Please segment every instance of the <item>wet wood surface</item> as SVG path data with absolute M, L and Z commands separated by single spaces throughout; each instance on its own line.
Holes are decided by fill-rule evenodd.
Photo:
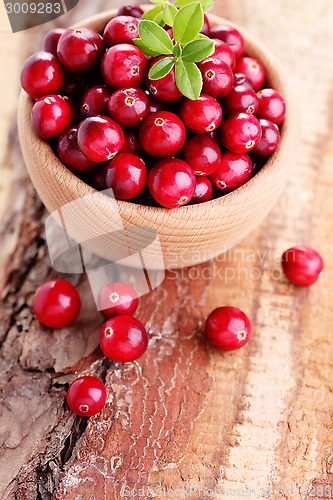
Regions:
M 295 86 L 302 123 L 301 141 L 292 176 L 284 195 L 260 227 L 225 256 L 193 268 L 168 273 L 162 285 L 141 298 L 137 316 L 146 326 L 151 340 L 145 356 L 127 366 L 106 361 L 98 347 L 100 320 L 86 277 L 79 275 L 64 276 L 78 286 L 84 306 L 76 323 L 69 328 L 53 331 L 38 324 L 31 311 L 33 292 L 46 279 L 60 276 L 51 268 L 44 237 L 45 212 L 28 179 L 18 145 L 15 112 L 17 103 L 19 66 L 28 54 L 40 47 L 42 37 L 50 25 L 13 35 L 7 33 L 6 19 L 1 11 L 0 56 L 9 73 L 1 78 L 4 112 L 0 115 L 1 146 L 0 204 L 3 208 L 0 257 L 0 344 L 1 413 L 0 424 L 0 496 L 12 499 L 73 499 L 170 498 L 213 499 L 227 496 L 261 498 L 333 498 L 333 384 L 332 380 L 333 266 L 333 171 L 333 53 L 333 3 L 329 0 L 303 3 L 297 0 L 225 0 L 216 4 L 213 12 L 236 22 L 260 38 L 283 62 Z M 214 307 L 230 304 L 242 308 L 254 322 L 251 342 L 238 352 L 222 353 L 208 346 L 203 337 L 204 319 Z M 309 289 L 296 289 L 282 276 L 279 262 L 282 251 L 295 244 L 307 244 L 322 252 L 326 270 L 318 283 Z M 87 420 L 72 415 L 64 401 L 68 384 L 80 374 L 93 374 L 105 381 L 108 393 L 107 404 L 101 413 Z M 116 3 L 80 1 L 79 6 L 54 24 L 66 26 L 103 9 L 117 7 Z

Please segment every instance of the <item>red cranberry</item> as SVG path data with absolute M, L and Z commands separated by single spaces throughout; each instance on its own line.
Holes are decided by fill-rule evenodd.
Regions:
M 276 90 L 270 88 L 266 88 L 257 92 L 258 102 L 258 107 L 257 116 L 264 119 L 269 120 L 278 125 L 279 125 L 283 122 L 285 114 L 285 103 L 282 97 Z
M 269 156 L 274 153 L 278 145 L 280 139 L 280 135 L 278 126 L 274 123 L 268 120 L 260 119 L 259 122 L 261 126 L 262 131 L 262 135 L 260 140 L 256 147 L 251 152 L 257 156 L 264 157 Z
M 105 184 L 107 189 L 111 189 L 113 194 L 116 199 L 125 200 L 131 199 L 139 195 L 143 190 L 146 184 L 147 178 L 147 173 L 144 162 L 138 157 L 130 153 L 120 153 L 110 161 L 106 169 L 105 176 Z
M 213 173 L 219 166 L 221 159 L 221 155 L 220 150 L 216 143 L 212 139 L 205 135 L 197 135 L 187 141 L 182 151 L 185 162 L 188 163 L 194 172 L 194 174 L 199 176 L 203 175 L 204 176 Z
M 81 119 L 81 113 L 80 115 L 79 105 L 76 100 L 72 97 L 71 96 L 63 95 L 63 98 L 67 103 L 70 109 L 71 116 L 70 119 L 69 126 L 73 126 L 78 124 Z
M 243 56 L 237 60 L 235 70 L 236 73 L 242 73 L 246 75 L 252 82 L 255 90 L 259 90 L 262 86 L 265 80 L 265 72 L 263 67 L 261 63 L 257 59 L 250 57 Z
M 146 81 L 147 87 L 149 91 L 156 99 L 167 102 L 175 102 L 183 98 L 183 94 L 179 90 L 176 84 L 175 79 L 175 69 L 173 68 L 166 76 L 157 80 L 152 80 L 147 77 Z M 152 67 L 160 60 L 168 56 L 160 56 L 162 57 L 155 58 L 151 64 L 148 69 L 147 76 Z
M 49 31 L 45 36 L 43 40 L 43 50 L 57 56 L 57 48 L 58 42 L 61 36 L 66 30 L 61 28 L 57 28 Z
M 61 90 L 61 94 L 70 96 L 77 100 L 80 100 L 87 87 L 86 79 L 80 75 L 73 75 L 65 72 L 65 81 L 63 86 Z
M 100 313 L 107 319 L 121 314 L 132 315 L 135 313 L 139 303 L 137 293 L 131 285 L 121 282 L 114 282 L 106 285 L 99 291 L 97 302 Z
M 190 202 L 191 204 L 195 204 L 205 202 L 211 200 L 212 196 L 212 185 L 208 178 L 204 176 L 198 176 L 200 177 L 196 177 L 196 186 L 194 194 Z
M 127 129 L 129 130 L 124 130 L 124 134 L 125 140 L 124 145 L 120 151 L 120 153 L 131 153 L 137 156 L 140 156 L 143 152 L 139 139 L 139 135 L 137 129 Z
M 228 306 L 224 306 L 216 309 L 210 313 L 206 321 L 205 328 L 205 333 L 210 342 L 220 350 L 227 351 L 238 349 L 246 344 L 251 334 L 251 324 L 247 316 L 239 308 Z
M 210 27 L 210 23 L 205 13 L 204 15 L 204 20 L 202 28 L 200 32 L 206 36 L 208 37 L 210 36 L 210 32 L 211 28 Z
M 252 89 L 254 89 L 254 87 L 253 83 L 247 76 L 242 73 L 234 73 L 234 77 L 233 86 L 242 85 L 246 85 L 250 87 Z
M 265 158 L 259 157 L 252 154 L 253 149 L 250 153 L 251 161 L 252 159 L 252 173 L 251 177 L 254 177 L 263 167 L 266 163 L 267 159 Z
M 83 153 L 90 161 L 97 162 L 101 162 L 112 159 L 121 149 L 124 144 L 124 135 L 122 130 L 118 124 L 115 121 L 108 117 L 100 115 L 101 116 L 90 117 L 86 118 L 79 124 L 77 138 L 79 147 Z
M 215 50 L 211 57 L 219 59 L 226 63 L 231 69 L 233 71 L 235 67 L 236 63 L 236 61 L 234 53 L 230 46 L 221 40 L 217 39 L 213 39 L 215 48 Z
M 234 85 L 227 96 L 224 98 L 222 103 L 223 109 L 227 114 L 236 114 L 242 112 L 251 114 L 255 115 L 258 108 L 258 99 L 256 94 L 253 89 L 246 85 Z
M 181 160 L 173 158 L 167 158 L 169 159 L 160 160 L 153 166 L 148 175 L 148 187 L 149 191 L 155 200 L 161 205 L 167 208 L 174 208 L 188 203 L 192 198 L 194 194 L 196 186 L 196 181 L 195 176 L 190 166 L 185 162 Z
M 237 29 L 231 26 L 227 25 L 219 25 L 212 28 L 211 29 L 210 37 L 214 38 L 218 38 L 226 43 L 231 47 L 234 52 L 236 59 L 242 56 L 244 49 L 244 41 L 242 36 Z
M 38 136 L 43 139 L 49 139 L 59 135 L 68 127 L 71 116 L 71 112 L 69 106 L 63 97 L 56 95 L 47 95 L 47 96 L 40 98 L 33 106 L 31 114 L 31 120 L 33 128 Z
M 197 100 L 184 99 L 181 104 L 179 113 L 182 120 L 188 130 L 196 134 L 200 134 L 213 131 L 219 126 L 222 118 L 222 109 L 216 99 L 208 95 L 201 94 Z
M 224 151 L 221 155 L 221 161 L 219 167 L 208 177 L 216 189 L 221 192 L 229 192 L 241 186 L 250 179 L 252 171 L 252 162 L 249 156 L 245 153 L 243 154 L 235 153 L 228 151 Z
M 232 87 L 233 83 L 233 75 L 231 70 L 229 66 L 223 61 L 216 58 L 210 57 L 197 64 L 202 74 L 203 82 L 203 88 L 202 86 L 203 93 L 210 95 L 216 98 L 221 98 L 227 95 L 230 91 Z
M 102 351 L 107 357 L 116 362 L 120 362 L 124 363 L 133 361 L 143 355 L 147 348 L 148 344 L 148 338 L 146 330 L 139 320 L 129 315 L 122 314 L 107 320 L 102 327 L 100 335 L 100 346 Z
M 57 54 L 60 62 L 67 71 L 77 74 L 84 74 L 96 67 L 102 56 L 104 49 L 99 35 L 92 30 L 87 28 L 67 29 L 60 38 L 58 43 Z
M 261 127 L 257 118 L 247 113 L 239 113 L 230 116 L 222 122 L 220 130 L 222 142 L 226 148 L 235 153 L 244 153 L 254 148 L 259 143 L 261 136 Z
M 20 78 L 23 89 L 28 93 L 31 98 L 36 100 L 48 94 L 54 94 L 59 92 L 64 83 L 64 75 L 63 70 L 60 65 L 57 58 L 53 54 L 41 51 L 34 54 L 27 59 L 22 68 Z
M 149 108 L 149 113 L 153 113 L 159 111 L 164 111 L 166 110 L 166 106 L 165 102 L 160 101 L 153 96 L 149 91 L 150 90 L 146 90 L 145 92 L 147 96 L 148 100 Z
M 74 322 L 79 313 L 81 305 L 80 297 L 77 291 L 73 285 L 66 281 L 61 279 L 55 279 L 46 282 L 36 290 L 33 301 L 33 307 L 34 313 L 39 322 L 46 326 L 54 328 L 62 328 L 67 326 Z
M 222 145 L 220 137 L 219 129 L 216 129 L 212 131 L 205 134 L 206 135 L 211 139 L 220 147 L 222 147 Z
M 121 126 L 130 128 L 137 127 L 143 119 L 147 117 L 149 110 L 148 98 L 143 91 L 136 87 L 123 87 L 112 94 L 108 101 L 107 107 L 111 117 L 118 122 Z
M 295 246 L 283 253 L 282 260 L 282 264 L 283 270 L 287 278 L 295 285 L 305 287 L 310 286 L 318 280 L 319 276 L 322 271 L 324 266 L 323 261 L 318 252 L 313 249 L 306 246 Z
M 138 27 L 138 21 L 135 17 L 131 16 L 116 16 L 108 22 L 103 33 L 103 37 L 105 44 L 109 47 L 116 44 L 121 43 L 131 43 L 134 38 L 139 38 Z
M 72 127 L 65 130 L 62 134 L 59 139 L 58 146 L 58 153 L 59 157 L 62 162 L 67 167 L 71 170 L 78 172 L 85 172 L 93 169 L 97 165 L 85 157 L 79 148 L 77 141 L 77 127 Z
M 111 88 L 117 88 L 127 86 L 140 86 L 143 81 L 147 67 L 147 58 L 139 48 L 131 44 L 122 43 L 113 46 L 106 52 L 102 60 L 101 67 L 102 74 L 105 81 Z
M 98 85 L 88 89 L 83 96 L 81 104 L 81 114 L 83 118 L 94 116 L 107 114 L 107 103 L 112 91 L 110 88 L 105 85 Z
M 86 417 L 94 415 L 101 411 L 105 404 L 106 398 L 106 390 L 105 386 L 98 378 L 91 376 L 82 376 L 73 381 L 69 387 L 67 394 L 67 402 L 70 408 L 75 414 Z
M 180 151 L 184 144 L 186 135 L 185 128 L 181 120 L 174 114 L 167 111 L 163 111 L 150 114 L 142 123 L 139 132 L 140 143 L 143 149 L 148 155 L 159 158 L 164 158 L 173 156 Z
M 88 183 L 94 188 L 99 191 L 105 190 L 106 189 L 105 182 L 105 174 L 106 168 L 108 163 L 100 163 L 96 168 L 90 172 L 89 171 Z
M 121 16 L 124 15 L 128 16 L 132 16 L 136 18 L 141 18 L 144 12 L 138 5 L 127 4 L 123 6 L 118 10 L 117 16 Z

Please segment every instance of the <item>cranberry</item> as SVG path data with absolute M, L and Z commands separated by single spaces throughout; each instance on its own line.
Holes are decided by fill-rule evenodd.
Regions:
M 205 333 L 210 342 L 220 350 L 227 351 L 238 349 L 246 344 L 251 334 L 251 324 L 247 316 L 239 308 L 228 306 L 227 306 L 217 308 L 208 315 L 205 326 Z
M 201 94 L 197 100 L 184 99 L 181 104 L 179 112 L 180 117 L 188 130 L 196 134 L 200 134 L 213 131 L 219 126 L 222 118 L 222 109 L 216 99 L 208 95 Z
M 233 84 L 233 75 L 231 70 L 229 66 L 223 61 L 217 58 L 210 57 L 197 64 L 202 74 L 203 82 L 203 88 L 202 86 L 203 93 L 210 95 L 216 98 L 221 98 L 227 95 L 230 91 Z
M 71 410 L 78 415 L 88 417 L 97 414 L 104 407 L 106 399 L 106 389 L 104 384 L 98 378 L 91 376 L 82 376 L 72 382 L 67 392 L 67 402 Z
M 71 116 L 71 112 L 69 106 L 65 100 L 65 99 L 58 95 L 47 95 L 47 96 L 40 98 L 33 106 L 31 114 L 31 120 L 33 128 L 38 136 L 43 139 L 49 139 L 59 135 L 68 127 Z
M 101 116 L 89 117 L 83 120 L 79 125 L 77 134 L 77 138 L 79 147 L 83 153 L 90 161 L 97 162 L 101 162 L 112 159 L 121 149 L 124 144 L 124 135 L 122 130 L 118 124 L 115 121 L 108 117 L 100 115 Z
M 246 75 L 252 82 L 255 90 L 259 90 L 262 86 L 265 80 L 265 72 L 263 67 L 261 63 L 257 59 L 250 57 L 243 56 L 237 60 L 235 70 L 236 73 L 242 73 Z
M 252 89 L 254 89 L 254 87 L 253 83 L 247 76 L 242 73 L 234 73 L 234 77 L 233 86 L 242 85 L 246 85 L 250 87 Z
M 220 150 L 216 143 L 212 139 L 205 135 L 197 135 L 187 141 L 182 151 L 185 162 L 188 163 L 194 172 L 194 174 L 199 176 L 203 175 L 204 176 L 213 173 L 219 166 L 221 159 L 221 155 Z
M 77 100 L 80 100 L 87 87 L 86 80 L 80 75 L 73 75 L 65 72 L 65 81 L 63 86 L 61 90 L 61 94 L 70 96 Z
M 221 161 L 218 167 L 209 177 L 210 180 L 215 188 L 221 192 L 229 192 L 243 185 L 246 181 L 250 179 L 252 172 L 252 162 L 250 158 L 246 153 L 242 154 L 225 151 L 221 155 Z
M 142 148 L 147 154 L 154 157 L 163 158 L 170 157 L 178 153 L 183 146 L 185 141 L 186 133 L 185 128 L 181 120 L 174 114 L 167 111 L 162 111 L 160 112 L 152 113 L 143 121 L 139 131 L 139 137 Z
M 131 199 L 139 195 L 143 190 L 146 184 L 147 178 L 147 173 L 144 162 L 138 157 L 130 153 L 121 153 L 111 160 L 106 168 L 105 177 L 105 184 L 107 189 L 111 189 L 113 194 L 116 199 L 125 200 Z
M 282 97 L 276 90 L 270 88 L 266 88 L 257 92 L 258 102 L 259 102 L 258 107 L 257 116 L 264 119 L 269 120 L 278 125 L 279 125 L 283 122 L 285 114 L 285 103 Z
M 58 146 L 58 154 L 60 159 L 65 166 L 74 171 L 81 172 L 92 170 L 96 165 L 85 157 L 79 148 L 77 141 L 77 127 L 72 127 L 65 130 L 62 134 L 59 139 Z
M 134 315 L 139 303 L 137 293 L 131 285 L 121 282 L 114 282 L 106 285 L 99 291 L 97 302 L 100 313 L 107 319 L 121 314 Z
M 122 314 L 107 320 L 102 327 L 100 335 L 100 347 L 104 354 L 113 361 L 125 363 L 133 361 L 143 355 L 147 348 L 148 344 L 148 338 L 146 330 L 139 320 L 129 315 Z
M 220 137 L 219 129 L 216 129 L 212 131 L 205 134 L 206 135 L 210 138 L 220 147 L 222 147 L 222 145 Z
M 211 28 L 210 36 L 213 38 L 217 38 L 225 42 L 231 47 L 234 52 L 236 59 L 242 56 L 244 49 L 244 41 L 242 36 L 238 30 L 231 26 L 227 25 L 219 25 Z
M 211 28 L 210 27 L 210 23 L 205 13 L 204 15 L 204 20 L 202 28 L 200 32 L 206 36 L 208 37 L 210 36 L 210 32 Z
M 274 123 L 268 120 L 260 119 L 259 122 L 261 126 L 262 131 L 262 135 L 260 140 L 256 147 L 252 151 L 252 153 L 258 156 L 262 157 L 266 157 L 271 155 L 276 149 L 278 145 L 280 139 L 280 135 L 278 126 Z
M 259 157 L 252 154 L 253 149 L 250 153 L 250 155 L 252 162 L 252 173 L 251 177 L 252 177 L 258 173 L 263 167 L 266 163 L 266 158 Z
M 195 204 L 204 202 L 209 201 L 212 197 L 212 185 L 208 178 L 204 176 L 198 176 L 200 177 L 196 177 L 196 186 L 194 194 L 190 202 L 191 204 Z
M 284 252 L 282 258 L 282 264 L 283 270 L 287 278 L 295 285 L 305 287 L 310 286 L 318 280 L 319 276 L 322 271 L 324 266 L 323 261 L 318 252 L 313 249 L 306 246 L 295 246 Z
M 117 88 L 127 86 L 140 86 L 143 81 L 147 67 L 147 59 L 141 50 L 132 44 L 122 43 L 112 46 L 105 54 L 101 63 L 101 69 L 104 80 L 111 88 Z
M 64 74 L 57 58 L 53 54 L 41 51 L 34 54 L 27 59 L 22 68 L 20 78 L 23 89 L 28 93 L 31 98 L 36 100 L 48 94 L 58 93 L 61 89 L 64 83 Z
M 144 12 L 138 5 L 127 4 L 123 6 L 118 10 L 117 16 L 123 16 L 121 15 L 132 16 L 137 18 L 141 18 Z
M 79 313 L 81 305 L 80 297 L 77 291 L 73 285 L 66 281 L 61 279 L 55 279 L 46 282 L 36 290 L 33 301 L 33 307 L 34 313 L 39 322 L 46 326 L 54 328 L 62 328 L 67 326 L 74 322 Z
M 152 80 L 147 77 L 146 81 L 147 87 L 149 91 L 156 99 L 167 102 L 175 102 L 183 98 L 183 94 L 179 90 L 176 84 L 175 79 L 175 69 L 174 68 L 165 76 L 157 80 Z M 148 75 L 150 70 L 157 62 L 168 56 L 161 56 L 154 59 L 148 69 L 147 74 Z
M 235 67 L 236 63 L 236 61 L 234 53 L 230 46 L 221 40 L 217 39 L 213 39 L 215 48 L 215 50 L 211 57 L 219 59 L 225 62 L 231 69 L 233 71 Z
M 71 96 L 63 95 L 63 98 L 67 103 L 70 109 L 70 115 L 71 113 L 70 119 L 69 126 L 73 126 L 77 124 L 78 124 L 81 119 L 81 113 L 80 115 L 79 105 L 76 100 L 72 97 Z
M 124 130 L 124 134 L 125 140 L 124 145 L 120 151 L 120 153 L 131 153 L 137 156 L 140 156 L 143 152 L 139 139 L 139 135 L 137 129 L 127 129 L 129 130 Z
M 98 85 L 88 89 L 83 96 L 81 104 L 81 114 L 83 118 L 99 115 L 107 115 L 107 103 L 112 91 L 110 88 L 105 85 Z
M 174 208 L 188 203 L 192 198 L 194 194 L 196 186 L 196 180 L 192 169 L 187 163 L 181 160 L 173 158 L 167 158 L 169 159 L 160 160 L 153 166 L 148 175 L 148 187 L 149 191 L 155 200 L 161 205 L 167 208 Z
M 104 49 L 100 36 L 92 30 L 87 28 L 67 29 L 60 38 L 58 43 L 57 54 L 60 62 L 65 69 L 72 73 L 79 74 L 84 74 L 96 67 L 102 56 Z
M 258 99 L 256 94 L 253 89 L 246 85 L 234 85 L 227 96 L 223 99 L 222 106 L 224 111 L 228 114 L 236 114 L 242 112 L 252 114 L 256 114 L 258 107 Z
M 261 127 L 257 118 L 247 113 L 239 113 L 230 116 L 222 122 L 220 130 L 222 142 L 226 148 L 235 153 L 244 153 L 254 148 L 259 143 L 261 136 Z
M 121 126 L 130 128 L 138 126 L 144 118 L 146 118 L 149 112 L 148 98 L 143 91 L 136 87 L 123 87 L 112 94 L 109 100 L 107 106 L 110 116 L 120 124 Z
M 159 111 L 165 111 L 167 106 L 164 102 L 160 101 L 153 96 L 149 91 L 150 90 L 146 90 L 145 92 L 147 96 L 148 100 L 149 108 L 149 113 L 153 113 Z
M 90 172 L 89 171 L 88 183 L 94 188 L 99 191 L 105 190 L 106 189 L 105 182 L 105 170 L 106 172 L 107 163 L 100 163 L 95 169 Z
M 131 16 L 116 16 L 108 22 L 103 33 L 103 37 L 105 44 L 109 47 L 116 44 L 121 43 L 131 43 L 134 38 L 139 38 L 138 27 L 138 21 L 135 17 Z
M 61 36 L 66 30 L 61 28 L 57 28 L 49 31 L 45 36 L 43 40 L 43 50 L 57 56 L 57 48 L 58 42 Z

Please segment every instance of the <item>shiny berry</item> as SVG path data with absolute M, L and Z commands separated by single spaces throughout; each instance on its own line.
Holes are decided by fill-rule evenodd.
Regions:
M 58 146 L 58 155 L 63 164 L 71 170 L 77 172 L 85 172 L 94 169 L 96 166 L 96 164 L 87 159 L 84 155 L 79 148 L 77 141 L 77 127 L 70 127 L 63 132 L 59 139 Z
M 235 55 L 236 59 L 242 56 L 244 51 L 244 41 L 242 36 L 238 30 L 231 26 L 227 25 L 219 25 L 212 28 L 210 34 L 211 38 L 217 38 L 223 41 L 229 45 L 232 49 Z
M 64 72 L 57 58 L 53 54 L 42 51 L 34 54 L 27 59 L 22 68 L 20 78 L 23 89 L 28 93 L 31 98 L 36 100 L 46 95 L 58 93 L 64 84 Z
M 122 15 L 128 16 L 132 16 L 136 18 L 141 18 L 144 12 L 138 5 L 126 4 L 119 9 L 117 13 L 117 16 L 124 16 Z
M 57 56 L 57 50 L 58 42 L 61 36 L 66 30 L 62 28 L 57 28 L 49 31 L 45 36 L 43 40 L 43 50 Z
M 220 129 L 221 137 L 222 142 L 226 148 L 235 153 L 245 153 L 255 147 L 259 143 L 261 136 L 261 127 L 257 118 L 250 114 L 246 113 L 239 113 L 230 116 L 222 122 Z
M 143 149 L 148 155 L 159 158 L 165 158 L 173 156 L 178 153 L 183 146 L 185 141 L 186 133 L 185 128 L 181 120 L 174 114 L 167 111 L 162 111 L 160 112 L 152 113 L 143 121 L 139 131 L 140 142 Z
M 85 119 L 79 124 L 77 138 L 79 147 L 83 153 L 90 161 L 97 162 L 103 162 L 111 159 L 120 151 L 124 144 L 124 135 L 122 130 L 116 122 L 110 118 L 105 116 L 99 115 L 100 116 L 89 117 Z
M 71 112 L 69 106 L 63 97 L 56 95 L 47 95 L 47 96 L 40 98 L 33 106 L 31 114 L 31 120 L 33 128 L 38 136 L 43 139 L 48 139 L 59 135 L 68 127 L 71 117 Z
M 100 36 L 92 30 L 87 28 L 67 29 L 60 38 L 58 43 L 57 52 L 58 58 L 63 67 L 69 72 L 77 74 L 83 74 L 87 73 L 97 66 L 104 52 L 104 47 Z
M 108 22 L 104 30 L 103 37 L 105 44 L 109 47 L 119 43 L 131 43 L 134 38 L 139 38 L 138 27 L 138 21 L 135 17 L 131 16 L 116 16 Z
M 67 95 L 77 100 L 81 99 L 87 87 L 86 79 L 81 75 L 77 75 L 65 73 L 65 81 L 63 86 L 61 90 L 61 95 Z
M 227 306 L 217 308 L 208 315 L 205 326 L 205 333 L 210 342 L 219 349 L 225 351 L 229 351 L 239 349 L 247 343 L 251 334 L 251 323 L 247 316 L 239 308 L 228 306 Z
M 194 133 L 199 134 L 210 132 L 216 129 L 220 124 L 222 117 L 222 110 L 217 100 L 209 95 L 201 94 L 197 100 L 184 99 L 181 104 L 179 112 L 180 117 L 188 130 Z
M 69 126 L 73 126 L 78 124 L 81 120 L 81 116 L 78 102 L 72 97 L 66 95 L 62 95 L 63 98 L 67 103 L 70 109 L 70 113 L 71 115 L 70 119 Z
M 136 129 L 130 129 L 122 131 L 124 132 L 125 141 L 120 153 L 131 153 L 137 156 L 140 156 L 143 152 L 140 142 L 139 137 L 138 130 Z
M 88 417 L 97 414 L 104 407 L 106 399 L 106 388 L 102 381 L 95 377 L 91 376 L 83 376 L 74 380 L 69 387 L 67 394 L 67 402 L 71 410 L 78 415 Z
M 284 252 L 282 258 L 282 268 L 287 278 L 295 285 L 305 287 L 310 286 L 318 280 L 319 276 L 322 271 L 324 266 L 323 261 L 318 252 L 313 249 L 306 246 L 295 246 Z
M 196 186 L 194 194 L 190 202 L 191 204 L 195 204 L 204 202 L 209 201 L 212 197 L 212 185 L 208 178 L 204 176 L 199 176 L 197 177 L 196 178 Z
M 204 176 L 213 173 L 219 166 L 221 159 L 221 155 L 220 150 L 216 143 L 212 139 L 205 135 L 196 135 L 186 142 L 182 151 L 185 162 L 189 164 L 195 175 L 199 176 L 203 175 Z
M 173 158 L 169 158 L 167 159 L 161 160 L 153 166 L 148 175 L 148 188 L 150 193 L 157 202 L 164 207 L 169 208 L 174 208 L 188 203 L 192 198 L 194 194 L 196 186 L 196 179 L 192 169 L 187 163 L 181 160 Z
M 227 95 L 230 91 L 233 84 L 233 74 L 231 68 L 223 61 L 217 58 L 210 57 L 197 64 L 202 74 L 203 83 L 202 92 L 219 99 Z
M 147 67 L 147 58 L 139 48 L 131 44 L 122 43 L 112 46 L 105 54 L 101 63 L 101 69 L 104 80 L 111 88 L 117 88 L 127 86 L 140 86 L 143 81 Z
M 149 113 L 153 113 L 159 111 L 165 111 L 168 105 L 164 102 L 160 101 L 153 96 L 147 89 L 145 92 L 147 96 L 148 100 L 149 108 Z
M 233 86 L 242 85 L 246 85 L 250 87 L 252 89 L 254 89 L 254 87 L 253 83 L 247 76 L 242 73 L 236 73 L 235 71 L 234 76 Z
M 98 308 L 101 314 L 107 319 L 121 314 L 134 315 L 139 303 L 137 293 L 131 285 L 121 282 L 114 282 L 106 285 L 99 291 L 97 302 Z
M 138 126 L 144 118 L 146 118 L 149 112 L 149 108 L 148 99 L 145 93 L 137 87 L 124 87 L 114 92 L 109 99 L 107 106 L 110 116 L 120 124 L 121 126 L 131 128 Z
M 147 348 L 148 344 L 148 338 L 146 330 L 139 320 L 129 315 L 121 314 L 107 320 L 102 327 L 100 335 L 100 346 L 102 351 L 107 357 L 116 362 L 124 363 L 133 361 L 143 355 Z
M 263 67 L 261 63 L 257 59 L 250 57 L 243 56 L 237 60 L 235 70 L 236 73 L 242 73 L 246 75 L 252 82 L 255 90 L 259 90 L 262 86 L 265 80 L 265 72 Z
M 174 68 L 165 76 L 157 80 L 152 80 L 147 77 L 146 80 L 147 87 L 150 93 L 157 99 L 166 102 L 175 102 L 183 98 L 183 94 L 179 90 L 176 84 L 175 79 L 175 70 Z M 155 58 L 149 67 L 147 71 L 147 76 L 153 66 L 159 61 L 168 56 L 160 56 L 162 57 Z
M 46 282 L 36 290 L 33 301 L 33 307 L 34 313 L 39 322 L 46 326 L 54 328 L 62 328 L 67 326 L 74 322 L 79 313 L 81 305 L 80 297 L 75 287 L 67 281 L 60 279 L 55 279 Z
M 234 85 L 227 96 L 223 99 L 222 103 L 223 111 L 227 114 L 236 114 L 242 112 L 251 114 L 255 115 L 258 108 L 258 99 L 256 93 L 253 89 L 246 85 Z
M 264 119 L 269 120 L 278 125 L 279 125 L 283 122 L 285 114 L 285 103 L 282 97 L 276 90 L 270 88 L 266 88 L 257 92 L 258 102 L 258 107 L 257 116 Z
M 236 59 L 233 51 L 230 46 L 221 40 L 217 39 L 213 39 L 215 48 L 215 50 L 211 57 L 219 59 L 226 63 L 231 69 L 233 71 L 235 67 L 236 63 Z
M 204 16 L 204 20 L 203 25 L 200 32 L 201 33 L 208 37 L 210 36 L 210 23 L 205 13 Z
M 261 119 L 259 121 L 262 131 L 262 135 L 260 140 L 256 147 L 251 151 L 254 155 L 262 157 L 267 157 L 274 153 L 279 143 L 280 135 L 278 126 L 274 123 L 268 120 Z
M 120 153 L 108 163 L 105 173 L 105 184 L 106 188 L 111 190 L 111 194 L 117 199 L 124 200 L 128 200 L 137 196 L 142 192 L 146 185 L 147 177 L 147 173 L 144 162 L 138 157 L 130 153 Z
M 98 85 L 88 89 L 85 93 L 82 98 L 81 107 L 81 114 L 83 118 L 100 115 L 107 115 L 107 103 L 112 91 L 108 86 L 104 85 Z
M 97 165 L 97 166 L 94 170 L 90 171 L 88 176 L 87 183 L 97 190 L 101 191 L 106 189 L 105 182 L 105 174 L 107 163 L 101 163 Z
M 241 186 L 250 179 L 252 172 L 252 162 L 250 158 L 246 153 L 242 154 L 225 151 L 221 153 L 221 161 L 219 167 L 208 177 L 216 189 L 221 192 L 229 192 Z

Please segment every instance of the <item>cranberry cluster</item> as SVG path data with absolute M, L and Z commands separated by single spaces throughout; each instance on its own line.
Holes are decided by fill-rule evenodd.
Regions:
M 285 106 L 282 96 L 275 90 L 265 86 L 265 72 L 261 62 L 244 54 L 244 42 L 240 33 L 231 26 L 221 25 L 211 28 L 206 15 L 202 31 L 214 41 L 214 54 L 198 63 L 203 83 L 201 96 L 195 100 L 184 98 L 176 85 L 174 68 L 165 76 L 156 80 L 149 79 L 148 73 L 155 64 L 166 56 L 148 57 L 132 42 L 138 36 L 138 18 L 143 14 L 139 7 L 126 6 L 119 11 L 117 16 L 109 21 L 101 35 L 88 28 L 50 30 L 44 40 L 44 50 L 34 54 L 24 64 L 21 75 L 21 83 L 26 92 L 35 100 L 31 116 L 33 128 L 40 138 L 50 140 L 63 164 L 83 180 L 98 190 L 110 189 L 117 199 L 172 208 L 186 204 L 204 202 L 238 188 L 253 176 L 276 149 L 280 138 L 279 127 L 284 118 Z M 173 41 L 172 29 L 165 28 Z

